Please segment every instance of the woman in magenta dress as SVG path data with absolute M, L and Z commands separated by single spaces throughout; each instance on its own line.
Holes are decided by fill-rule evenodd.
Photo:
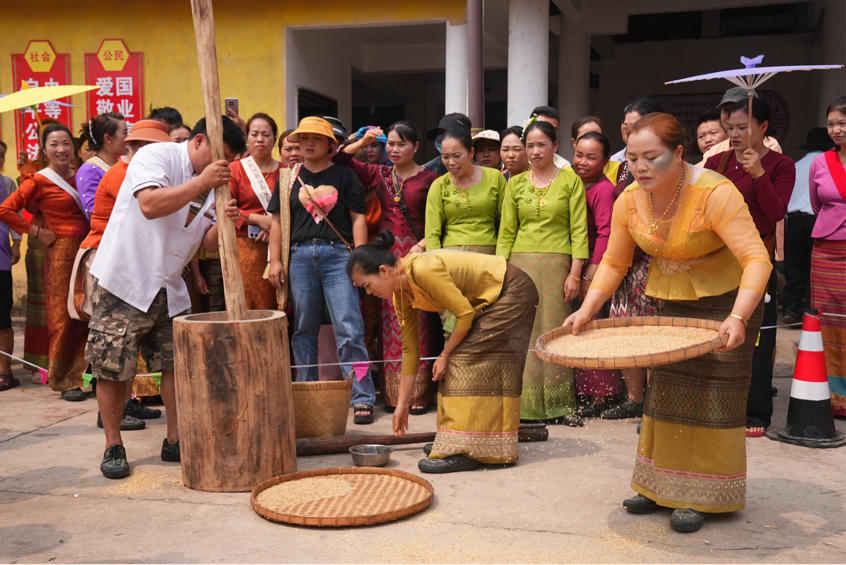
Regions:
M 590 258 L 582 276 L 580 299 L 583 300 L 608 245 L 614 202 L 614 186 L 604 173 L 604 169 L 610 159 L 610 141 L 604 134 L 593 131 L 589 131 L 576 140 L 573 168 L 584 183 L 587 205 L 588 238 Z M 589 398 L 589 402 L 580 408 L 581 415 L 587 417 L 597 417 L 605 406 L 605 397 L 620 394 L 622 390 L 620 373 L 616 370 L 576 369 L 575 374 L 576 390 L 578 395 Z M 594 317 L 594 319 L 608 318 L 610 304 L 606 303 Z
M 392 251 L 397 257 L 403 257 L 410 252 L 425 252 L 424 225 L 426 201 L 430 185 L 438 175 L 415 163 L 414 158 L 419 146 L 417 129 L 409 121 L 398 121 L 387 129 L 385 150 L 392 166 L 364 163 L 353 160 L 355 154 L 375 141 L 384 132 L 379 128 L 368 129 L 361 139 L 345 147 L 335 158 L 336 162 L 353 168 L 363 185 L 374 187 L 381 203 L 382 213 L 380 230 L 389 230 L 396 238 Z M 387 410 L 392 411 L 397 405 L 401 380 L 401 361 L 402 345 L 400 327 L 391 300 L 383 300 L 381 308 L 382 328 L 382 353 L 386 360 L 381 381 L 381 395 Z M 422 414 L 433 400 L 435 385 L 432 379 L 432 361 L 420 361 L 411 404 L 411 414 Z M 435 357 L 439 333 L 437 314 L 420 311 L 420 335 L 421 357 Z

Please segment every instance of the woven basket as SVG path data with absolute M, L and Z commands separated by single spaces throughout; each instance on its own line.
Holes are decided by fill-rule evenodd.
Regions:
M 331 381 L 293 382 L 293 395 L 295 430 L 296 439 L 345 435 L 352 389 L 354 371 L 350 371 L 346 381 Z
M 402 518 L 425 509 L 431 504 L 434 493 L 432 485 L 424 479 L 402 471 L 368 467 L 344 467 L 319 469 L 275 477 L 256 486 L 251 493 L 251 505 L 255 512 L 269 520 L 305 526 L 340 527 L 371 525 Z M 256 499 L 261 492 L 280 483 L 321 476 L 344 478 L 356 484 L 354 490 L 346 495 L 307 502 L 294 507 L 292 513 L 281 513 L 261 506 Z M 400 479 L 387 488 L 381 483 L 386 476 Z
M 543 361 L 562 366 L 587 369 L 619 369 L 658 366 L 694 358 L 722 348 L 728 341 L 728 335 L 716 336 L 711 340 L 681 348 L 649 354 L 611 357 L 574 357 L 546 350 L 547 344 L 559 337 L 572 334 L 572 324 L 551 330 L 543 334 L 537 339 L 535 347 L 537 356 Z M 620 328 L 638 326 L 651 326 L 657 328 L 663 326 L 685 327 L 718 330 L 722 322 L 713 320 L 659 316 L 635 317 L 597 320 L 586 323 L 578 334 L 595 333 L 599 335 L 613 335 Z

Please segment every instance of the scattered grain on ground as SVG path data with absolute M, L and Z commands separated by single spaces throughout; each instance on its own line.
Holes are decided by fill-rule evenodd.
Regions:
M 177 467 L 137 466 L 132 469 L 132 474 L 105 491 L 111 495 L 127 496 L 150 491 L 166 491 L 177 488 L 183 488 L 181 468 Z

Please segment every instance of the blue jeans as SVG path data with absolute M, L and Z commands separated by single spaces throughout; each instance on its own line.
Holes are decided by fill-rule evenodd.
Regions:
M 296 365 L 313 365 L 318 363 L 318 337 L 325 298 L 331 318 L 343 374 L 348 375 L 353 369 L 351 362 L 368 361 L 368 355 L 364 341 L 364 323 L 361 315 L 359 294 L 344 270 L 350 253 L 343 244 L 317 240 L 296 243 L 291 245 L 289 273 L 291 299 L 294 312 L 294 333 L 291 341 Z M 369 368 L 367 374 L 360 382 L 353 375 L 352 405 L 362 404 L 375 405 L 375 389 Z M 318 367 L 309 367 L 297 370 L 297 381 L 318 381 Z

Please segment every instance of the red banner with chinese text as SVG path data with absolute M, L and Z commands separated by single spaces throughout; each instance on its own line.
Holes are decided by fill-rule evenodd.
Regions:
M 25 54 L 12 54 L 13 91 L 19 91 L 24 81 L 30 88 L 66 85 L 70 84 L 70 58 L 68 54 L 57 54 L 48 40 L 34 40 L 29 42 Z M 70 98 L 64 98 L 59 100 L 38 104 L 36 108 L 38 113 L 37 117 L 31 108 L 21 111 L 15 111 L 16 138 L 19 151 L 25 150 L 30 160 L 35 160 L 39 151 L 38 120 L 49 118 L 56 119 L 73 131 L 71 124 Z
M 144 117 L 143 76 L 143 53 L 129 51 L 122 39 L 108 39 L 103 41 L 97 53 L 85 53 L 86 84 L 100 87 L 87 93 L 87 114 L 89 119 L 105 113 L 116 112 L 124 116 L 130 132 L 133 124 Z

